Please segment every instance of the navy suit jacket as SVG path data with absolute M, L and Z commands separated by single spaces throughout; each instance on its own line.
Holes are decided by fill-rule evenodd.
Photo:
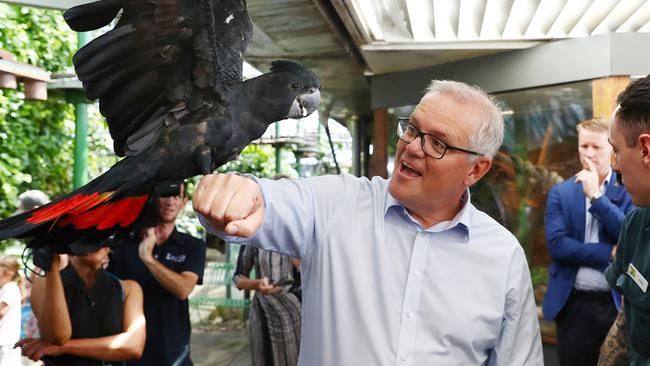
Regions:
M 599 220 L 599 236 L 600 242 L 585 244 L 585 213 L 586 203 L 581 183 L 575 183 L 575 176 L 563 182 L 553 186 L 548 196 L 545 218 L 547 244 L 552 261 L 549 270 L 549 279 L 547 291 L 543 303 L 544 319 L 553 320 L 562 309 L 572 291 L 579 268 L 584 266 L 603 271 L 608 266 L 612 250 L 618 239 L 625 214 L 634 208 L 630 197 L 625 188 L 617 183 L 616 173 L 612 172 L 611 178 L 606 188 L 605 194 L 592 203 L 589 212 Z M 620 309 L 620 296 L 613 293 L 614 300 L 616 307 Z

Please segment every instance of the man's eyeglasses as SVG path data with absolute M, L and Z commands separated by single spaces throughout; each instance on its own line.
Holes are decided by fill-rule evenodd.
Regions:
M 447 150 L 454 150 L 478 156 L 482 156 L 483 154 L 447 144 L 433 135 L 422 132 L 410 123 L 410 119 L 405 117 L 399 117 L 397 125 L 397 134 L 400 139 L 409 144 L 419 137 L 421 138 L 421 148 L 425 154 L 435 159 L 442 159 Z

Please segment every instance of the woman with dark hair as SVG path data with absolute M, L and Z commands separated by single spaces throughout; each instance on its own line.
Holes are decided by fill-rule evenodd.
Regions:
M 53 365 L 75 366 L 114 365 L 126 360 L 139 358 L 143 351 L 146 336 L 142 291 L 139 285 L 133 281 L 122 281 L 102 269 L 108 253 L 109 248 L 105 246 L 88 253 L 72 256 L 68 265 L 62 271 L 58 271 L 60 259 L 58 255 L 54 256 L 51 268 L 56 269 L 48 272 L 45 278 L 38 278 L 34 280 L 32 292 L 32 307 L 38 321 L 41 338 L 28 338 L 20 340 L 16 345 L 22 347 L 22 354 L 36 361 L 42 359 L 46 366 Z
M 240 249 L 237 266 L 233 280 L 238 289 L 256 290 L 252 303 L 250 315 L 250 340 L 253 366 L 293 366 L 297 365 L 300 340 L 301 322 L 301 306 L 299 300 L 290 290 L 293 280 L 293 273 L 294 265 L 291 258 L 269 251 L 263 250 L 249 246 L 245 246 Z M 248 278 L 253 268 L 257 274 L 257 279 Z

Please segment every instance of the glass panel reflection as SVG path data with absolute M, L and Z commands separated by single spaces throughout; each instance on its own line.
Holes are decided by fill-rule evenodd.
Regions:
M 519 240 L 526 251 L 531 268 L 546 267 L 550 261 L 546 246 L 544 228 L 544 215 L 547 193 L 551 186 L 576 173 L 580 168 L 577 152 L 577 133 L 575 127 L 577 123 L 592 116 L 592 104 L 591 81 L 580 82 L 506 93 L 496 95 L 504 110 L 505 132 L 504 143 L 491 171 L 472 191 L 475 205 L 485 211 L 509 229 Z

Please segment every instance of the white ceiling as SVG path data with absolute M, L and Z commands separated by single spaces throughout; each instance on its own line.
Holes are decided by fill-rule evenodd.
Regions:
M 248 6 L 256 28 L 253 41 L 247 50 L 246 59 L 265 69 L 271 59 L 288 58 L 303 62 L 318 72 L 324 85 L 331 94 L 332 116 L 340 116 L 366 113 L 368 109 L 368 81 L 360 74 L 379 75 L 443 64 L 501 52 L 526 49 L 559 39 L 585 37 L 611 32 L 650 32 L 650 0 L 248 0 Z M 4 2 L 44 7 L 63 8 L 95 0 L 0 0 Z M 482 68 L 482 63 L 470 61 L 457 64 Z M 642 43 L 638 46 L 640 51 L 648 48 Z
M 360 50 L 372 74 L 379 74 L 433 65 L 508 50 L 527 48 L 552 40 L 588 36 L 612 32 L 650 32 L 650 0 L 334 0 L 335 7 Z

